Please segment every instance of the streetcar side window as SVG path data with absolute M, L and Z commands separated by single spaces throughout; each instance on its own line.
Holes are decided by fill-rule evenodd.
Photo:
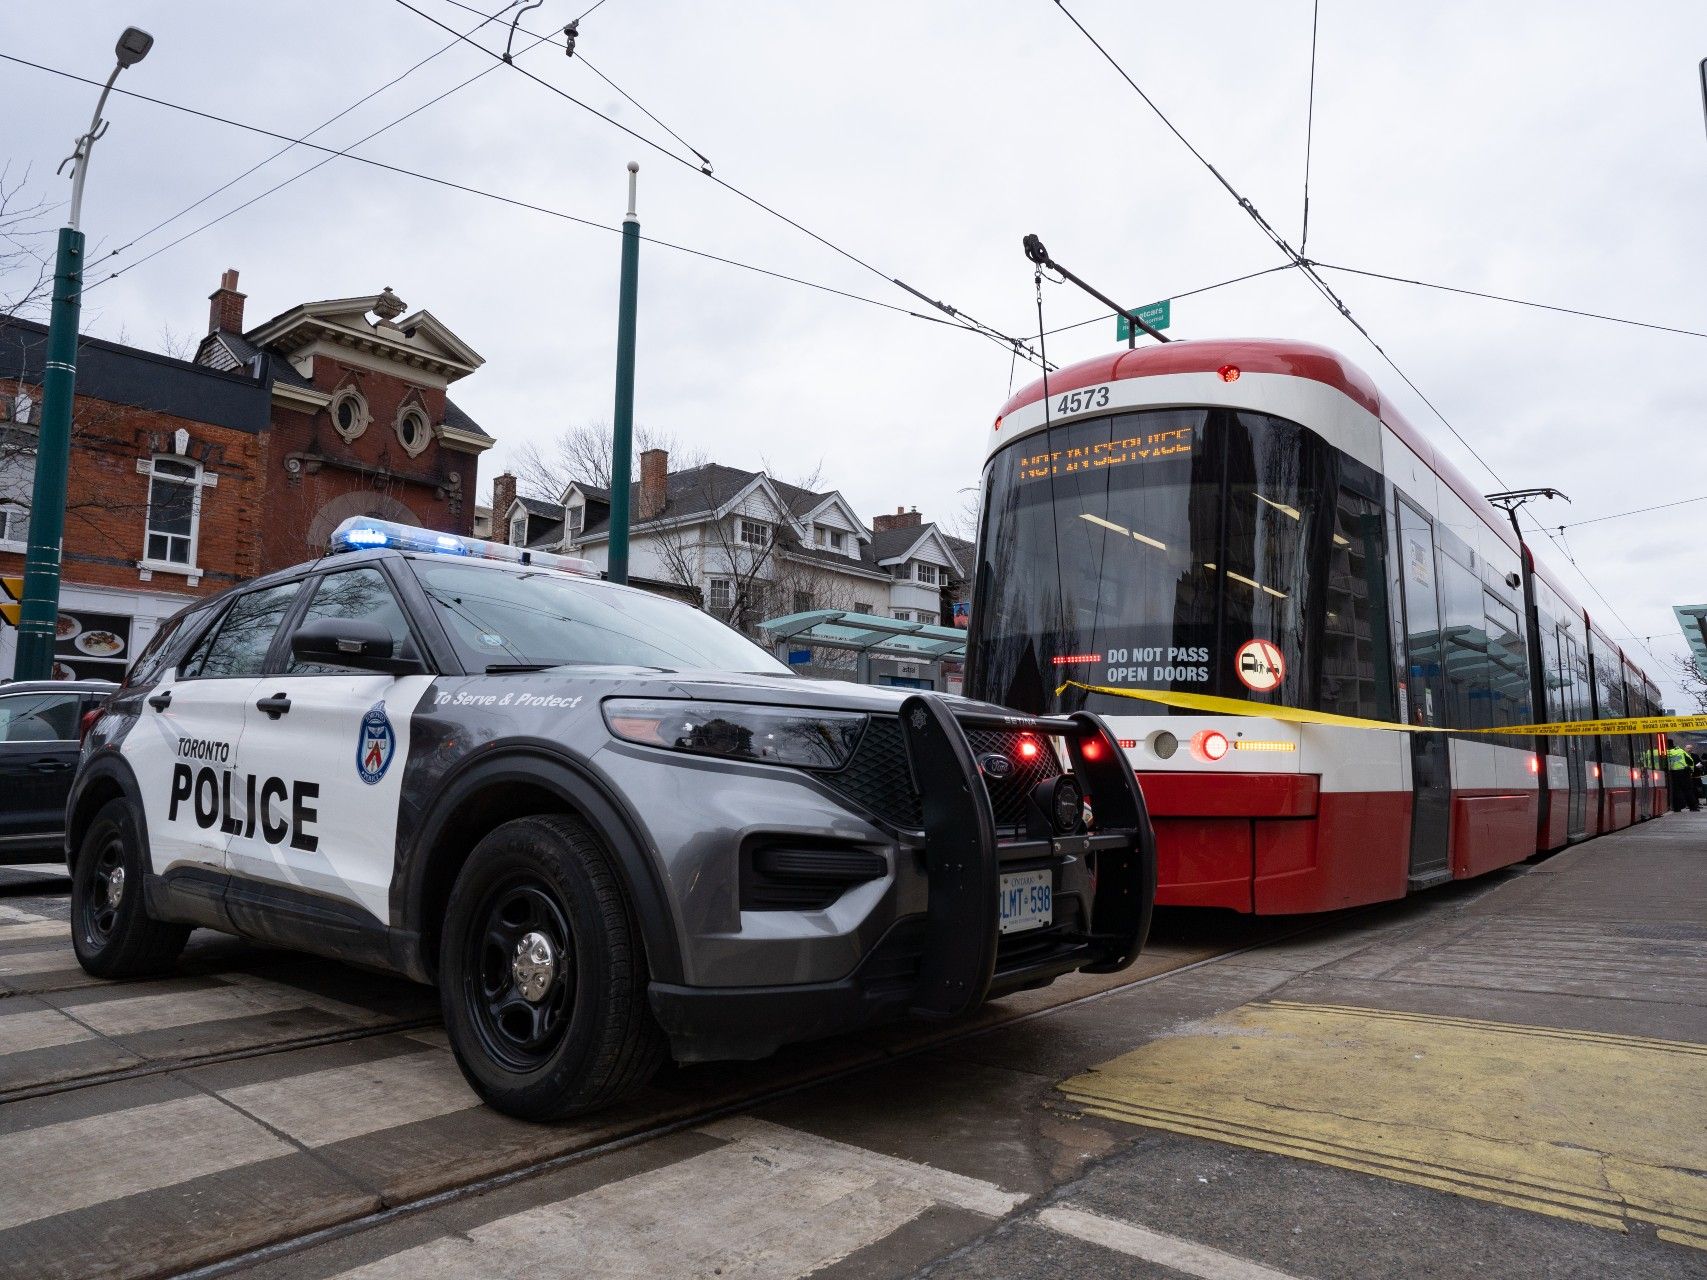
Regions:
M 1441 599 L 1444 614 L 1442 648 L 1447 706 L 1440 722 L 1448 728 L 1493 728 L 1484 593 L 1478 574 L 1459 557 L 1469 557 L 1444 528 L 1438 528 Z
M 1374 719 L 1390 718 L 1390 678 L 1376 652 L 1376 619 L 1385 595 L 1382 519 L 1376 503 L 1342 488 L 1338 500 L 1329 559 L 1323 645 L 1320 709 L 1335 714 Z

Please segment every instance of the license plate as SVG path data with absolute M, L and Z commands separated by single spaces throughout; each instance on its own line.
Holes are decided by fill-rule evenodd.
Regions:
M 999 880 L 999 933 L 1006 934 L 1052 925 L 1052 874 L 1049 870 L 1003 873 Z

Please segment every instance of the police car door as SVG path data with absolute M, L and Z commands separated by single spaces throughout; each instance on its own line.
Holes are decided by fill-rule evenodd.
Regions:
M 142 797 L 153 872 L 160 875 L 175 868 L 201 869 L 224 876 L 226 843 L 250 821 L 256 781 L 240 750 L 245 717 L 254 715 L 255 691 L 279 626 L 292 607 L 301 583 L 289 582 L 237 595 L 209 631 L 197 640 L 177 668 L 165 671 L 143 700 L 139 717 L 119 748 L 135 774 Z
M 402 676 L 296 662 L 283 644 L 275 655 L 279 673 L 264 678 L 245 727 L 243 749 L 248 765 L 290 795 L 290 804 L 279 806 L 280 822 L 289 819 L 289 834 L 280 840 L 262 828 L 233 837 L 228 854 L 233 877 L 281 886 L 321 899 L 337 899 L 389 925 L 389 891 L 394 866 L 397 818 L 412 712 L 433 678 L 425 674 Z M 318 619 L 360 619 L 381 624 L 391 632 L 398 657 L 421 653 L 389 580 L 377 564 L 326 573 L 309 586 L 310 595 L 295 628 Z

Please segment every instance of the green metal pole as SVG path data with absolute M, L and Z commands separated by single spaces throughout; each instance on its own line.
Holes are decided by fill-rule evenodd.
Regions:
M 638 163 L 629 162 L 629 207 L 623 222 L 611 485 L 611 527 L 607 574 L 609 581 L 626 584 L 628 580 L 637 299 L 639 239 L 639 224 L 635 209 Z
M 14 677 L 20 680 L 44 680 L 51 677 L 59 605 L 61 566 L 75 384 L 84 235 L 68 225 L 59 232 L 30 517 Z

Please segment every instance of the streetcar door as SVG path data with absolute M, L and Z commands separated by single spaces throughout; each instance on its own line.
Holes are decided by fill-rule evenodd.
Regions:
M 1586 758 L 1589 739 L 1579 736 L 1565 736 L 1556 740 L 1563 746 L 1566 759 L 1569 792 L 1567 840 L 1583 839 L 1586 829 L 1586 806 L 1588 775 Z M 1566 719 L 1577 720 L 1588 718 L 1588 709 L 1586 703 L 1587 679 L 1582 645 L 1561 625 L 1558 635 Z
M 1403 612 L 1405 670 L 1399 709 L 1407 723 L 1418 726 L 1438 726 L 1445 707 L 1441 623 L 1433 526 L 1427 517 L 1401 498 L 1398 504 L 1398 550 Z M 1411 756 L 1414 797 L 1409 872 L 1410 887 L 1420 888 L 1451 877 L 1449 849 L 1451 806 L 1450 742 L 1443 733 L 1407 733 Z

